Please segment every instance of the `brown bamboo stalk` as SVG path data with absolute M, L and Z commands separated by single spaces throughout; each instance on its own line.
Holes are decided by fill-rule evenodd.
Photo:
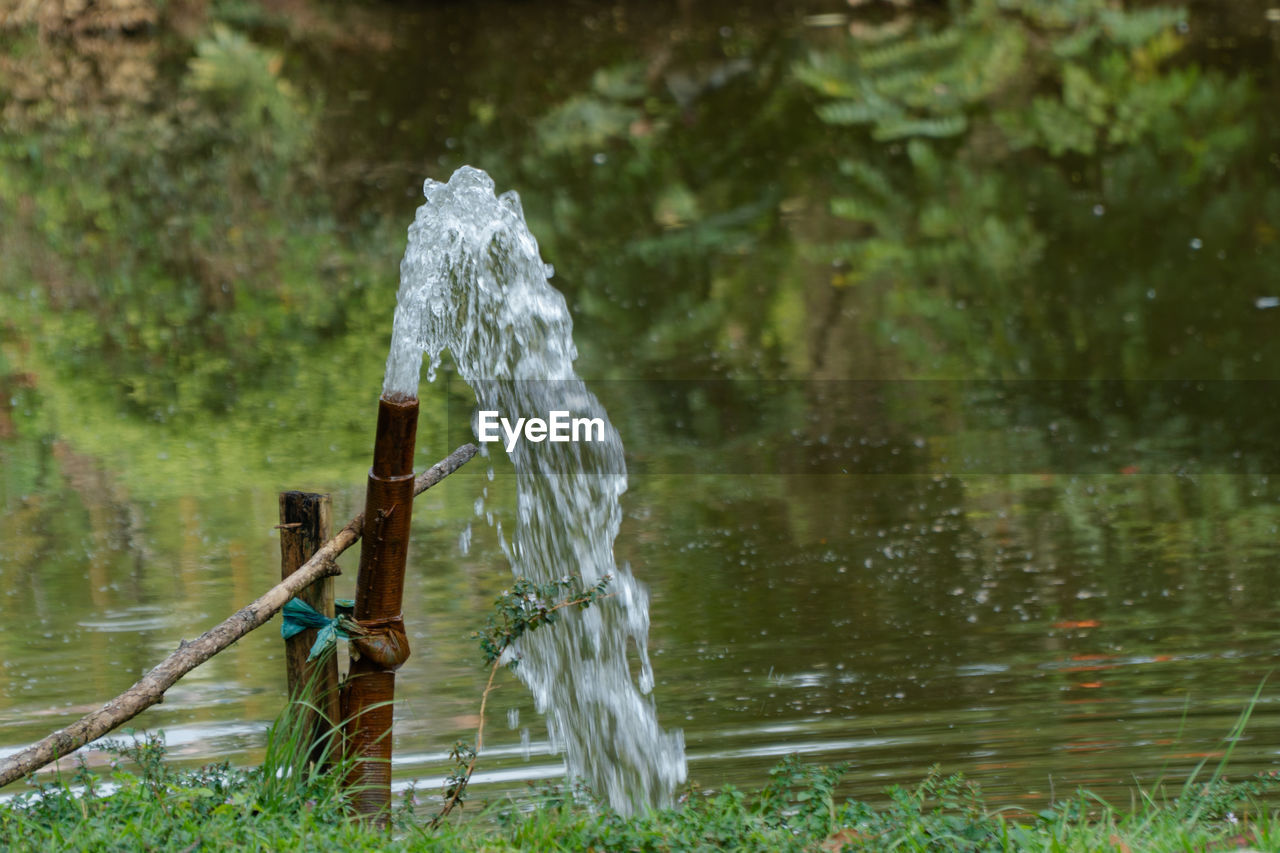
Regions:
M 355 517 L 332 539 L 327 542 L 298 570 L 256 600 L 192 641 L 182 641 L 177 649 L 130 688 L 95 711 L 27 748 L 0 761 L 0 787 L 17 780 L 101 737 L 161 700 L 166 690 L 193 669 L 267 621 L 301 590 L 320 578 L 341 573 L 334 560 L 361 537 L 364 519 L 362 512 Z M 473 444 L 465 444 L 415 479 L 414 495 L 418 495 L 455 471 L 478 451 Z
M 355 759 L 346 780 L 356 813 L 385 828 L 390 817 L 393 707 L 395 672 L 410 653 L 403 627 L 402 598 L 411 520 L 413 461 L 419 404 L 417 399 L 392 399 L 380 398 L 373 462 L 369 472 L 365 509 L 369 530 L 362 542 L 353 616 L 360 625 L 383 625 L 385 653 L 374 655 L 371 649 L 354 644 L 361 654 L 353 656 L 343 702 L 348 755 Z

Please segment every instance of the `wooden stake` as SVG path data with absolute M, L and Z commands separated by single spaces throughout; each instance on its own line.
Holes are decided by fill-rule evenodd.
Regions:
M 319 709 L 319 713 L 312 711 L 305 712 L 310 721 L 309 727 L 314 731 L 312 761 L 319 763 L 325 754 L 326 735 L 340 720 L 337 653 L 329 654 L 316 661 L 308 662 L 308 655 L 318 633 L 318 629 L 308 628 L 286 640 L 286 672 L 289 700 L 307 702 Z M 328 495 L 288 490 L 279 494 L 280 519 L 281 579 L 285 580 L 314 554 L 331 535 L 331 502 Z M 324 577 L 300 591 L 296 597 L 330 619 L 335 616 L 333 577 Z

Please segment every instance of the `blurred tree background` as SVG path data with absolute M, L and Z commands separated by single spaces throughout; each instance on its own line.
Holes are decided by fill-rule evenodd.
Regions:
M 420 182 L 471 162 L 522 193 L 531 223 L 578 320 L 583 374 L 600 378 L 1270 378 L 1279 353 L 1265 306 L 1280 251 L 1273 61 L 1213 67 L 1184 7 L 1105 0 L 963 0 L 935 3 L 661 5 L 521 4 L 522 28 L 485 27 L 510 4 L 343 4 L 316 2 L 33 2 L 5 0 L 0 15 L 5 50 L 0 61 L 0 219 L 3 372 L 30 393 L 96 407 L 94 421 L 136 424 L 140 447 L 154 424 L 231 454 L 248 429 L 257 454 L 324 411 L 355 409 L 377 382 L 395 288 L 396 262 Z M 1274 36 L 1259 7 L 1252 59 L 1274 58 Z M 85 443 L 116 452 L 122 440 L 87 427 Z M 354 443 L 361 428 L 338 415 L 329 422 Z

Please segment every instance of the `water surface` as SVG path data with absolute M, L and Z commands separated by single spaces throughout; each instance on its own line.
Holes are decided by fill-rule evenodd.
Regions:
M 302 305 L 351 309 L 314 337 L 260 335 L 234 389 L 216 373 L 229 337 L 272 313 L 242 288 L 225 327 L 190 343 L 207 373 L 153 355 L 177 297 L 141 278 L 158 313 L 86 315 L 66 281 L 7 282 L 0 341 L 0 747 L 13 751 L 103 703 L 176 647 L 256 596 L 277 578 L 276 491 L 295 487 L 332 492 L 337 520 L 358 510 L 402 241 L 422 181 L 470 161 L 517 190 L 574 319 L 581 373 L 624 439 L 631 475 L 615 554 L 649 590 L 657 720 L 684 733 L 691 778 L 705 788 L 758 785 L 782 755 L 850 764 L 846 793 L 875 799 L 887 784 L 917 782 L 933 764 L 975 777 L 997 802 L 1031 808 L 1080 785 L 1126 802 L 1131 786 L 1184 777 L 1224 753 L 1223 738 L 1269 674 L 1280 631 L 1274 603 L 1280 500 L 1273 431 L 1280 218 L 1274 92 L 1277 32 L 1263 4 L 1193 5 L 1152 72 L 1152 42 L 1123 48 L 1124 72 L 1108 78 L 1109 50 L 1071 60 L 1089 79 L 1054 65 L 1043 92 L 1094 92 L 1107 118 L 1074 150 L 1011 146 L 1002 110 L 1010 103 L 1033 115 L 1036 93 L 1007 88 L 960 105 L 965 124 L 896 138 L 884 125 L 827 123 L 840 90 L 797 79 L 869 54 L 868 27 L 941 32 L 957 52 L 928 60 L 944 76 L 985 30 L 921 4 L 907 14 L 760 2 L 685 6 L 481 4 L 372 12 L 345 42 L 302 38 L 272 20 L 245 23 L 248 35 L 282 50 L 295 85 L 324 98 L 316 132 L 333 202 L 331 240 L 386 240 L 383 281 L 345 282 L 318 248 L 295 273 Z M 436 792 L 452 743 L 473 733 L 485 672 L 469 635 L 510 579 L 494 528 L 515 529 L 515 477 L 497 448 L 418 499 L 404 607 L 415 653 L 398 677 L 395 783 Z M 177 761 L 253 763 L 283 699 L 282 641 L 267 627 L 193 672 L 135 724 L 164 731 Z M 524 686 L 510 678 L 495 695 L 475 791 L 497 796 L 564 772 Z M 447 364 L 423 402 L 422 467 L 466 438 L 472 397 Z M 1264 685 L 1231 775 L 1272 768 L 1280 742 L 1274 689 Z M 1153 103 L 1148 124 L 1120 139 L 1108 127 Z M 147 377 L 179 389 L 172 409 L 152 405 Z M 91 332 L 130 328 L 108 347 Z

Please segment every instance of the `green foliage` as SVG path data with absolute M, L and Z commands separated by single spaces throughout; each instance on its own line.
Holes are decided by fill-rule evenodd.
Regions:
M 343 798 L 332 776 L 291 777 L 269 757 L 260 769 L 238 770 L 221 763 L 193 771 L 176 771 L 166 762 L 162 735 L 150 734 L 125 742 L 109 742 L 102 747 L 112 756 L 110 775 L 104 780 L 81 760 L 71 777 L 37 785 L 0 807 L 0 844 L 7 849 L 73 849 L 98 851 L 155 850 L 183 850 L 208 845 L 224 849 L 282 849 L 298 845 L 300 840 L 314 835 L 349 844 L 365 834 L 349 822 Z
M 33 376 L 46 417 L 83 452 L 96 454 L 127 479 L 145 480 L 144 490 L 158 495 L 177 469 L 209 490 L 286 467 L 289 481 L 344 482 L 345 450 L 367 440 L 364 419 L 354 416 L 357 401 L 371 406 L 384 356 L 379 341 L 394 303 L 393 269 L 403 241 L 401 227 L 384 231 L 376 220 L 355 231 L 337 221 L 316 158 L 317 98 L 286 81 L 283 57 L 220 25 L 188 45 L 172 45 L 174 75 L 154 81 L 149 99 L 126 111 L 88 107 L 40 113 L 0 141 L 0 254 L 0 315 L 21 331 L 11 368 Z M 327 434 L 313 451 L 297 434 L 329 408 Z M 180 466 L 175 448 L 199 449 Z M 41 43 L 34 48 L 37 57 L 53 48 Z
M 831 124 L 870 124 L 874 140 L 883 141 L 920 136 L 942 138 L 960 136 L 968 127 L 967 115 L 974 105 L 1009 87 L 1023 72 L 1029 40 L 1021 28 L 995 15 L 972 19 L 962 16 L 959 22 L 938 31 L 922 29 L 873 47 L 858 45 L 843 53 L 816 53 L 794 67 L 796 79 L 826 96 L 838 98 L 818 107 L 819 117 Z
M 1201 784 L 1189 783 L 1169 807 L 1191 821 L 1204 818 L 1218 820 L 1225 819 L 1238 810 L 1246 810 L 1251 803 L 1265 802 L 1280 789 L 1280 771 L 1271 771 L 1234 782 L 1220 776 Z
M 297 352 L 345 330 L 349 315 L 365 298 L 357 282 L 368 261 L 341 236 L 311 173 L 314 121 L 281 74 L 281 59 L 221 26 L 197 44 L 188 74 L 157 110 L 122 117 L 89 112 L 60 117 L 0 143 L 0 213 L 11 225 L 4 238 L 12 261 L 0 275 L 0 297 L 8 310 L 33 320 L 32 337 L 48 345 L 41 355 L 106 398 L 127 399 L 135 412 L 160 420 L 181 409 L 224 412 L 279 360 L 278 341 L 288 340 Z
M 283 57 L 278 53 L 261 48 L 241 34 L 222 25 L 215 25 L 210 34 L 195 45 L 196 56 L 191 59 L 185 85 L 206 100 L 208 104 L 231 121 L 227 129 L 239 142 L 250 144 L 245 161 L 252 163 L 259 160 L 295 162 L 308 150 L 312 130 L 308 119 L 292 86 L 281 75 Z M 261 178 L 265 181 L 271 181 L 269 169 Z
M 826 255 L 850 265 L 841 282 L 846 286 L 888 280 L 928 281 L 954 292 L 959 285 L 973 285 L 990 291 L 1009 286 L 1039 260 L 1045 244 L 1025 209 L 1019 212 L 1009 196 L 1015 190 L 998 173 L 978 170 L 962 159 L 941 156 L 934 144 L 915 137 L 906 144 L 907 163 L 892 159 L 841 163 L 841 171 L 847 176 L 846 193 L 831 200 L 832 213 L 861 226 L 862 238 L 829 246 Z M 927 321 L 945 334 L 967 318 L 941 306 L 928 314 Z M 969 293 L 967 299 L 983 299 L 982 293 Z M 910 310 L 920 316 L 918 299 Z
M 1186 82 L 1177 75 L 1161 75 L 1157 69 L 1182 46 L 1173 30 L 1186 16 L 1180 9 L 1119 10 L 1100 2 L 1069 4 L 1031 0 L 1011 0 L 979 4 L 953 15 L 939 30 L 923 26 L 873 48 L 852 40 L 847 51 L 816 53 L 795 68 L 796 79 L 832 100 L 818 106 L 819 117 L 831 124 L 871 124 L 873 139 L 884 141 L 909 137 L 958 137 L 968 129 L 970 117 L 989 121 L 995 118 L 1015 145 L 1047 148 L 1054 156 L 1067 152 L 1092 153 L 1098 144 L 1127 144 L 1138 138 L 1156 116 L 1179 104 L 1186 93 Z
M 770 772 L 771 782 L 758 793 L 748 794 L 730 786 L 712 794 L 691 793 L 683 807 L 626 819 L 606 811 L 593 813 L 583 808 L 582 799 L 555 789 L 541 797 L 538 810 L 512 809 L 498 812 L 502 821 L 499 848 L 568 850 L 589 849 L 671 851 L 731 849 L 749 851 L 886 850 L 983 852 L 1036 850 L 1085 851 L 1132 848 L 1153 851 L 1197 849 L 1251 833 L 1260 838 L 1274 832 L 1275 818 L 1255 802 L 1248 806 L 1251 823 L 1188 818 L 1175 810 L 1158 807 L 1148 796 L 1134 809 L 1121 812 L 1083 791 L 1028 820 L 991 812 L 977 787 L 959 775 L 944 776 L 935 769 L 915 788 L 889 788 L 887 805 L 878 806 L 856 801 L 839 802 L 833 791 L 844 769 L 808 766 L 791 757 Z
M 570 576 L 540 584 L 523 577 L 517 578 L 511 590 L 505 591 L 494 603 L 495 615 L 489 616 L 483 629 L 472 634 L 473 639 L 478 639 L 485 662 L 490 668 L 489 680 L 480 701 L 480 721 L 475 742 L 457 741 L 449 754 L 455 768 L 446 777 L 443 796 L 445 803 L 441 810 L 430 822 L 430 828 L 437 828 L 454 807 L 464 804 L 467 787 L 475 767 L 482 741 L 486 704 L 498 666 L 504 663 L 514 670 L 520 661 L 518 655 L 505 656 L 525 634 L 556 623 L 559 618 L 558 612 L 568 608 L 585 609 L 607 597 L 606 589 L 612 578 L 607 575 L 591 588 L 585 587 L 580 577 Z
M 458 740 L 450 750 L 449 758 L 453 765 L 453 769 L 446 775 L 443 790 L 443 797 L 446 801 L 455 800 L 460 804 L 464 803 L 466 789 L 470 780 L 471 772 L 478 757 L 478 752 L 476 746 L 470 742 Z
M 1027 376 L 1117 375 L 1212 375 L 1238 375 L 1246 357 L 1190 348 L 1171 365 L 1168 341 L 1159 339 L 1149 294 L 1169 292 L 1169 274 L 1155 271 L 1187 251 L 1188 237 L 1150 224 L 1175 220 L 1202 201 L 1195 233 L 1216 232 L 1219 247 L 1250 245 L 1254 237 L 1239 217 L 1233 227 L 1224 214 L 1230 198 L 1247 207 L 1272 193 L 1258 186 L 1247 190 L 1251 146 L 1260 140 L 1258 93 L 1250 80 L 1173 64 L 1184 44 L 1179 32 L 1187 13 L 1174 7 L 1124 9 L 1100 1 L 997 0 L 969 4 L 873 44 L 852 37 L 844 49 L 815 52 L 795 67 L 795 78 L 820 97 L 815 114 L 828 124 L 866 126 L 870 134 L 844 132 L 829 210 L 847 226 L 808 256 L 841 266 L 837 285 L 863 285 L 868 312 L 914 376 L 927 364 L 934 375 Z M 1205 285 L 1175 284 L 1179 324 L 1188 329 L 1223 315 L 1198 298 Z M 1205 336 L 1225 347 L 1233 332 L 1225 328 Z M 1146 246 L 1140 261 L 1121 246 Z M 1180 270 L 1183 276 L 1198 275 L 1196 266 Z M 1119 265 L 1135 272 L 1117 277 Z
M 1232 246 L 1229 287 L 1264 279 L 1272 252 L 1233 249 L 1274 219 L 1265 189 L 1246 174 L 1266 154 L 1259 89 L 1247 78 L 1178 66 L 1183 12 L 1172 8 L 1121 9 L 1101 0 L 985 0 L 915 17 L 902 33 L 811 52 L 803 38 L 716 37 L 660 57 L 610 55 L 552 104 L 505 103 L 495 90 L 458 136 L 457 158 L 481 163 L 524 194 L 526 210 L 579 320 L 584 358 L 601 375 L 802 376 L 817 360 L 814 328 L 836 318 L 826 284 L 850 290 L 845 307 L 863 317 L 855 334 L 884 343 L 895 373 L 1030 375 L 1149 368 L 1156 354 L 1170 351 L 1144 294 L 1169 278 L 1159 265 L 1184 250 L 1189 235 L 1148 231 L 1178 210 L 1177 192 Z M 335 216 L 330 177 L 317 172 L 317 121 L 347 122 L 347 112 L 319 113 L 318 85 L 302 86 L 300 49 L 288 59 L 221 25 L 176 48 L 149 99 L 122 119 L 80 112 L 0 140 L 1 308 L 38 346 L 17 368 L 57 374 L 63 411 L 96 399 L 99 424 L 125 411 L 127 441 L 87 429 L 84 444 L 150 449 L 149 424 L 268 409 L 282 388 L 295 389 L 263 423 L 280 433 L 306 425 L 336 384 L 324 371 L 376 375 L 389 307 L 403 223 Z M 1247 370 L 1253 355 L 1222 321 L 1211 347 L 1182 349 L 1172 373 L 1187 375 L 1186 362 Z M 230 457 L 256 425 L 241 420 L 177 436 Z M 1167 328 L 1202 319 L 1213 285 L 1207 277 L 1178 291 L 1185 302 Z M 255 3 L 215 3 L 213 14 L 224 22 L 255 23 Z M 1125 243 L 1151 246 L 1138 271 L 1117 280 Z M 1100 234 L 1083 196 L 1107 201 L 1106 234 Z M 602 359 L 620 339 L 628 358 Z
M 1211 848 L 1231 840 L 1263 847 L 1280 832 L 1275 816 L 1257 799 L 1280 788 L 1277 774 L 1264 774 L 1236 784 L 1197 789 L 1165 806 L 1146 793 L 1130 809 L 1120 810 L 1083 791 L 1027 818 L 992 812 L 976 786 L 959 775 L 943 776 L 936 768 L 914 788 L 891 787 L 882 805 L 842 799 L 837 792 L 849 765 L 812 766 L 790 757 L 770 771 L 768 783 L 755 794 L 729 786 L 715 792 L 688 791 L 681 806 L 625 819 L 582 789 L 546 788 L 530 802 L 497 804 L 466 822 L 425 825 L 412 811 L 412 795 L 396 811 L 393 835 L 351 819 L 341 787 L 342 767 L 328 773 L 298 772 L 299 740 L 279 733 L 261 768 L 246 771 L 219 764 L 191 771 L 176 771 L 166 760 L 162 736 L 150 735 L 105 745 L 112 758 L 106 778 L 81 761 L 71 777 L 33 785 L 33 790 L 0 804 L 0 843 L 8 849 L 74 849 L 94 851 L 220 849 L 450 850 L 454 849 L 695 851 L 725 849 L 749 851 L 878 850 L 985 851 L 1135 849 L 1165 851 Z M 289 712 L 275 725 L 292 732 Z
M 559 611 L 568 608 L 585 609 L 607 597 L 607 589 L 612 576 L 606 576 L 593 586 L 585 587 L 580 577 L 568 576 L 563 578 L 540 584 L 523 577 L 517 578 L 510 590 L 506 591 L 494 603 L 495 614 L 488 616 L 484 627 L 472 635 L 477 639 L 486 664 L 493 665 L 525 634 L 555 623 L 560 617 Z M 507 664 L 513 668 L 519 664 L 519 657 L 512 657 Z
M 838 829 L 840 824 L 835 790 L 841 778 L 852 766 L 848 763 L 841 763 L 832 767 L 805 765 L 795 756 L 790 756 L 770 771 L 770 781 L 758 795 L 756 809 L 766 822 L 779 828 L 788 829 L 799 836 L 826 837 Z
M 636 63 L 599 69 L 594 76 L 590 93 L 571 98 L 553 109 L 539 120 L 537 127 L 538 138 L 543 150 L 553 154 L 578 152 L 597 149 L 614 139 L 628 135 L 632 124 L 645 115 L 639 102 L 645 93 L 644 68 Z

